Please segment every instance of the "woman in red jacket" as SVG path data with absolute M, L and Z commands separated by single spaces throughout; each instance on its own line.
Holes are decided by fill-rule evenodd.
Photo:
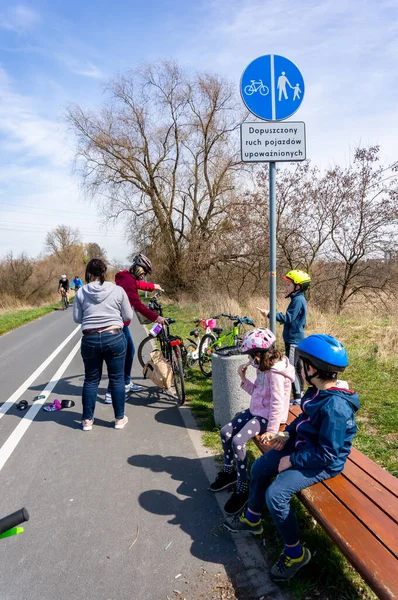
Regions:
M 143 281 L 144 277 L 151 274 L 152 270 L 151 262 L 144 254 L 138 254 L 134 258 L 130 269 L 121 271 L 116 274 L 115 279 L 116 284 L 124 289 L 129 299 L 132 308 L 144 316 L 152 322 L 158 322 L 162 324 L 166 322 L 165 318 L 160 316 L 143 304 L 138 294 L 138 290 L 147 291 L 159 290 L 163 291 L 160 285 Z M 131 372 L 135 351 L 134 345 L 129 326 L 130 322 L 125 322 L 123 330 L 127 344 L 124 374 L 125 374 L 125 387 L 126 393 L 141 391 L 141 387 L 131 383 Z M 109 389 L 105 397 L 105 403 L 113 403 Z

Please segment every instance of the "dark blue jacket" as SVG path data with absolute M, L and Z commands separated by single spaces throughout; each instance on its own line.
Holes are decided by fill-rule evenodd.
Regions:
M 359 399 L 357 394 L 349 389 L 331 388 L 327 390 L 318 390 L 312 386 L 306 393 L 302 400 L 302 413 L 290 424 L 286 428 L 290 435 L 289 444 L 292 448 L 290 460 L 293 467 L 326 470 L 329 474 L 336 475 L 343 470 L 346 459 L 350 452 L 352 440 L 355 436 L 357 429 L 354 414 L 359 408 Z
M 304 328 L 306 324 L 307 304 L 303 291 L 299 291 L 288 295 L 291 299 L 290 303 L 285 314 L 278 312 L 276 314 L 276 321 L 284 324 L 283 333 L 283 339 L 285 343 L 293 344 L 297 344 L 305 337 L 304 332 Z

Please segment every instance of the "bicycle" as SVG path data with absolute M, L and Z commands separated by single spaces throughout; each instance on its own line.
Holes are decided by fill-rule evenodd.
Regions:
M 264 84 L 262 80 L 257 81 L 253 80 L 252 79 L 250 84 L 245 86 L 244 91 L 245 95 L 251 95 L 256 92 L 258 91 L 262 96 L 266 96 L 269 92 L 269 88 Z
M 67 290 L 64 288 L 62 286 L 60 290 L 62 298 L 61 299 L 62 305 L 62 309 L 65 310 L 68 308 L 69 304 L 67 298 Z
M 223 316 L 233 321 L 233 329 L 221 336 L 223 329 L 215 328 L 212 333 L 204 335 L 200 343 L 199 350 L 199 366 L 203 375 L 208 378 L 212 376 L 211 359 L 212 352 L 239 345 L 242 325 L 247 325 L 255 327 L 254 322 L 248 317 L 242 317 L 225 313 L 222 313 Z
M 2 539 L 23 533 L 24 528 L 18 526 L 24 522 L 29 520 L 29 514 L 25 507 L 1 519 L 0 520 L 0 539 Z
M 167 318 L 168 323 L 163 325 L 156 323 L 152 328 L 149 335 L 141 341 L 137 351 L 137 355 L 141 366 L 144 368 L 150 357 L 150 353 L 156 349 L 160 351 L 166 360 L 171 364 L 176 392 L 178 406 L 183 405 L 186 397 L 183 364 L 183 356 L 186 351 L 181 337 L 170 335 L 169 325 L 176 323 L 175 319 Z M 157 300 L 162 292 L 157 292 L 150 300 L 149 307 L 163 317 L 162 304 Z
M 199 327 L 201 326 L 205 330 L 205 334 L 210 334 L 216 327 L 216 320 L 221 317 L 219 316 L 213 316 L 208 319 L 202 318 L 192 321 L 199 326 L 195 330 L 191 331 L 189 335 L 193 336 L 196 340 L 196 341 L 188 337 L 189 343 L 185 344 L 186 354 L 186 366 L 192 368 L 196 366 L 198 362 L 199 358 L 199 347 L 201 340 Z

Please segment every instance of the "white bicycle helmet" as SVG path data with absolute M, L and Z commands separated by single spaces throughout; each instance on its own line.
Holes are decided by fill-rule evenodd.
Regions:
M 249 354 L 259 352 L 265 352 L 271 348 L 276 341 L 276 337 L 270 329 L 264 328 L 257 328 L 253 330 L 248 332 L 247 332 L 243 338 L 242 343 L 240 350 L 242 354 Z

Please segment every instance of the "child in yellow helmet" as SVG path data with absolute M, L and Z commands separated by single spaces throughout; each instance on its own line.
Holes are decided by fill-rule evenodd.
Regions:
M 296 372 L 295 382 L 293 384 L 293 393 L 294 403 L 300 404 L 303 390 L 303 382 L 301 372 L 301 362 L 296 350 L 297 344 L 305 337 L 304 330 L 306 324 L 307 310 L 307 303 L 304 293 L 308 288 L 311 282 L 311 278 L 306 272 L 299 270 L 290 270 L 283 278 L 286 282 L 286 298 L 290 298 L 290 302 L 285 314 L 280 312 L 276 312 L 276 321 L 283 324 L 283 338 L 285 345 L 285 351 L 286 355 L 289 359 L 290 363 L 294 365 Z M 265 317 L 269 317 L 269 309 L 265 309 L 257 308 Z

